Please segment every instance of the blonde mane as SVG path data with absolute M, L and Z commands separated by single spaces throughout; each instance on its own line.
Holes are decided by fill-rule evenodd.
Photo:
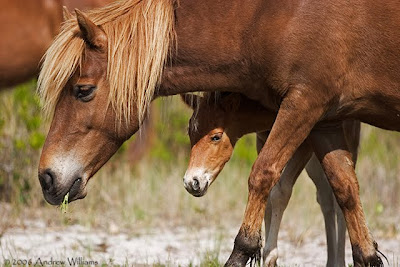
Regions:
M 108 38 L 108 56 L 107 77 L 110 87 L 109 102 L 115 110 L 119 121 L 130 122 L 132 105 L 136 103 L 140 122 L 153 97 L 155 89 L 159 83 L 164 65 L 174 37 L 174 0 L 127 0 L 114 2 L 107 6 L 87 12 L 89 19 L 104 30 Z M 84 52 L 85 45 L 83 39 L 79 37 L 77 20 L 73 18 L 64 22 L 61 31 L 45 54 L 44 59 L 38 81 L 38 90 L 41 97 L 45 113 L 48 115 L 52 114 L 63 90 L 67 82 L 80 65 Z

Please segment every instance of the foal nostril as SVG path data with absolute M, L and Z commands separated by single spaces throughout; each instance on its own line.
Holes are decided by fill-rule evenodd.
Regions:
M 193 179 L 192 186 L 193 190 L 198 191 L 200 189 L 200 185 L 199 181 L 197 177 L 194 177 Z
M 49 169 L 46 170 L 40 174 L 39 175 L 39 180 L 41 185 L 44 191 L 45 190 L 49 190 L 53 184 L 55 176 L 53 172 Z

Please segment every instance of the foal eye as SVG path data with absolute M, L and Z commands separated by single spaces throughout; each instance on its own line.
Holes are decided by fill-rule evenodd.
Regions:
M 222 137 L 222 133 L 218 133 L 211 136 L 211 141 L 216 142 L 220 141 Z
M 73 88 L 75 98 L 80 100 L 84 102 L 87 102 L 93 99 L 94 95 L 95 94 L 93 94 L 96 88 L 96 86 L 94 85 L 84 84 L 86 85 L 78 84 L 74 86 L 74 90 Z

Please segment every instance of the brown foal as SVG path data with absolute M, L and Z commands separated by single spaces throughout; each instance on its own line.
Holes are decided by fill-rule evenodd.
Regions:
M 191 151 L 189 165 L 184 177 L 184 185 L 188 192 L 197 197 L 203 196 L 231 157 L 236 142 L 245 134 L 257 132 L 257 149 L 259 153 L 265 142 L 266 138 L 265 134 L 271 130 L 276 114 L 267 110 L 260 104 L 238 93 L 213 93 L 203 96 L 188 94 L 181 95 L 184 102 L 194 110 L 189 123 L 188 132 L 191 143 Z M 279 228 L 283 214 L 291 195 L 293 186 L 304 167 L 317 188 L 317 198 L 324 216 L 328 250 L 328 257 L 326 266 L 345 266 L 344 252 L 345 240 L 345 221 L 334 197 L 332 190 L 317 158 L 312 155 L 312 143 L 306 140 L 298 149 L 288 163 L 283 172 L 280 180 L 272 189 L 269 197 L 264 219 L 266 232 L 265 237 L 265 244 L 263 252 L 264 266 L 275 266 L 278 257 L 277 240 Z M 346 140 L 355 163 L 359 143 L 360 125 L 359 121 L 347 121 L 343 123 Z M 338 228 L 337 232 L 335 221 L 336 213 Z

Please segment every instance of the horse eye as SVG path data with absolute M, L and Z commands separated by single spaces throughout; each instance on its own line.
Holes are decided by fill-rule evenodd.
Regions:
M 222 137 L 222 133 L 216 133 L 218 134 L 213 134 L 215 135 L 211 136 L 211 141 L 216 142 L 220 141 Z
M 94 95 L 95 94 L 93 94 L 96 88 L 96 86 L 95 85 L 91 85 L 85 84 L 86 85 L 78 84 L 74 86 L 74 96 L 78 99 L 84 102 L 87 102 L 93 99 Z

